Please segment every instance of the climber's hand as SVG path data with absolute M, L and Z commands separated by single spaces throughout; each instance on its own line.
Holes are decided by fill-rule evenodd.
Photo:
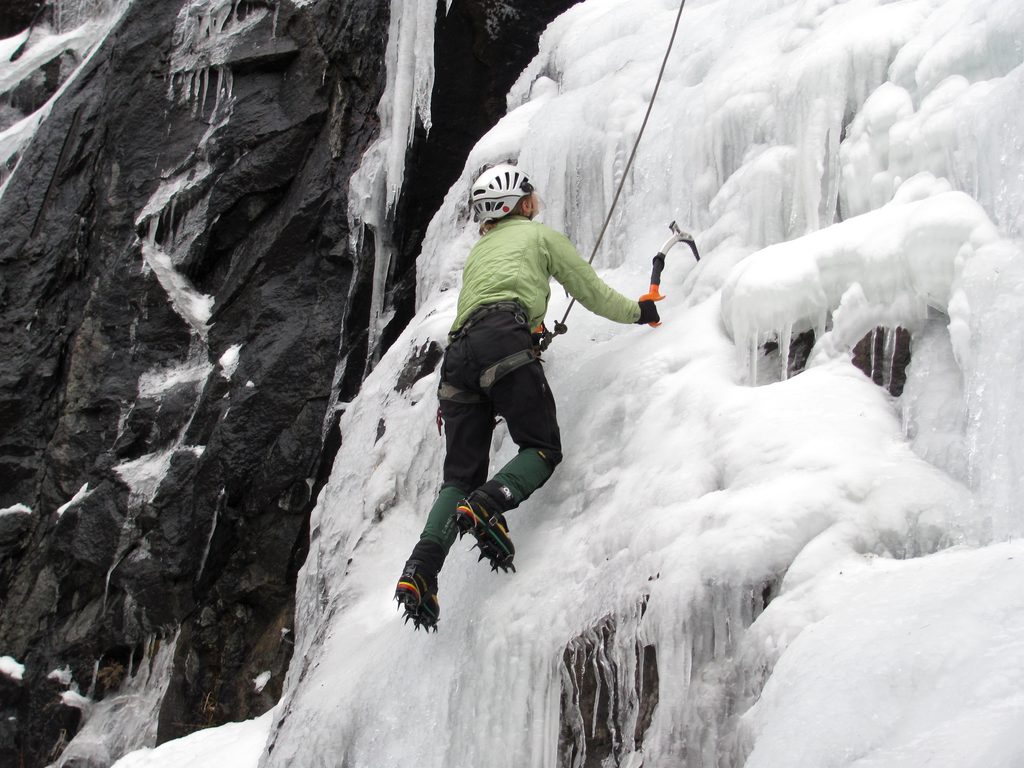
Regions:
M 640 316 L 636 324 L 648 324 L 654 327 L 661 325 L 660 317 L 654 301 L 661 299 L 649 298 L 646 296 L 641 298 L 638 302 L 640 309 Z

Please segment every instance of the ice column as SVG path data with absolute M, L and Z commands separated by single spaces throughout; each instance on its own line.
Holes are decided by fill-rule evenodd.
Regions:
M 976 492 L 977 516 L 983 527 L 979 533 L 984 540 L 1000 540 L 1024 534 L 1024 505 L 1021 500 L 1024 489 L 1024 450 L 1020 438 L 1024 430 L 1024 273 L 1024 253 L 1014 244 L 1005 241 L 980 250 L 964 269 L 962 298 L 970 312 L 970 334 L 968 351 L 960 353 L 965 376 L 965 409 L 969 483 Z
M 392 230 L 393 211 L 403 184 L 406 151 L 413 141 L 417 119 L 428 132 L 431 126 L 430 101 L 434 78 L 433 46 L 436 8 L 434 3 L 410 3 L 392 0 L 388 42 L 386 54 L 387 84 L 378 108 L 381 123 L 380 136 L 364 155 L 360 166 L 351 179 L 349 214 L 354 250 L 358 249 L 363 225 L 373 232 L 375 253 L 369 336 L 369 357 L 372 362 L 379 357 L 379 341 L 390 317 L 385 306 L 385 290 L 393 253 Z

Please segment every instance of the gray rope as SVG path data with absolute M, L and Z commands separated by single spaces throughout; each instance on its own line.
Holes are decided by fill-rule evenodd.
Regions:
M 682 14 L 686 0 L 682 0 L 679 9 L 673 30 L 645 116 L 608 213 L 587 263 L 592 264 L 601 245 L 612 218 L 637 153 L 638 148 L 646 128 L 663 79 L 669 58 L 676 39 Z M 554 334 L 559 335 L 566 332 L 565 322 L 576 301 L 573 297 L 561 321 L 556 323 Z

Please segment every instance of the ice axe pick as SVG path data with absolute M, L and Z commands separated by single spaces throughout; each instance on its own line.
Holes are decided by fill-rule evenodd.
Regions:
M 674 220 L 669 226 L 672 233 L 671 237 L 665 242 L 653 259 L 652 271 L 649 292 L 640 298 L 640 301 L 648 300 L 659 301 L 665 297 L 660 292 L 661 277 L 665 264 L 665 260 L 668 253 L 677 243 L 682 242 L 688 245 L 697 261 L 700 261 L 700 256 L 693 237 L 691 234 L 680 229 Z M 661 325 L 660 321 L 648 324 L 654 327 Z

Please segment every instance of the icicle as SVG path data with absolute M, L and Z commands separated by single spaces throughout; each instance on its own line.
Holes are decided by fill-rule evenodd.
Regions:
M 207 536 L 196 577 L 196 582 L 200 579 L 204 571 L 206 562 L 211 548 L 212 542 L 218 523 L 221 502 L 224 496 L 223 488 L 220 493 L 220 498 L 217 504 L 213 508 L 213 514 L 209 532 Z
M 198 113 L 199 117 L 203 117 L 209 84 L 210 68 L 206 67 L 201 70 L 200 76 L 201 84 L 200 93 L 198 101 Z M 193 110 L 193 116 L 197 113 Z
M 98 678 L 98 673 L 100 665 L 100 658 L 95 660 L 91 680 L 86 696 L 89 698 L 94 698 L 96 691 L 96 685 Z
M 870 377 L 874 382 L 878 363 L 876 350 L 877 350 L 878 329 L 877 326 L 871 331 L 870 352 Z
M 179 221 L 176 213 L 177 197 L 173 197 L 171 201 L 169 209 L 169 219 L 167 231 L 165 237 L 165 242 L 169 248 L 173 248 L 177 240 L 178 227 Z
M 759 342 L 760 336 L 759 332 L 755 332 L 749 340 L 748 359 L 748 368 L 749 386 L 757 386 L 758 366 L 758 360 L 760 352 L 760 346 Z
M 788 380 L 788 369 L 793 329 L 792 324 L 786 324 L 780 332 L 779 340 L 780 358 L 780 372 L 782 381 Z
M 224 66 L 216 68 L 217 77 L 216 100 L 211 117 L 214 122 L 220 114 L 225 105 L 229 104 L 233 88 L 233 76 L 230 67 Z

